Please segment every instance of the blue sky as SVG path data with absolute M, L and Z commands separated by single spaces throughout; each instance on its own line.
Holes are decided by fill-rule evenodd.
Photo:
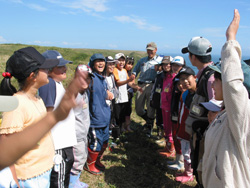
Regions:
M 186 46 L 192 36 L 203 36 L 211 41 L 213 48 L 213 54 L 220 54 L 220 50 L 225 40 L 225 31 L 233 16 L 233 11 L 236 7 L 241 15 L 240 27 L 237 38 L 242 47 L 243 55 L 250 57 L 250 0 L 212 0 L 208 1 L 196 0 L 156 0 L 152 1 L 144 0 L 41 0 L 37 1 L 31 0 L 0 0 L 0 43 L 16 43 L 76 48 L 114 49 L 127 50 L 137 50 L 144 51 L 147 43 L 153 41 L 157 44 L 159 53 L 180 53 L 181 48 Z

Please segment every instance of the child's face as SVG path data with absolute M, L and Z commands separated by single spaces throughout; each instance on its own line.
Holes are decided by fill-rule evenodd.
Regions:
M 196 89 L 196 77 L 193 75 L 185 74 L 181 74 L 180 77 L 180 83 L 183 87 L 183 89 L 187 89 L 193 91 L 197 90 Z
M 177 84 L 177 86 L 178 90 L 182 92 L 186 91 L 186 89 L 184 89 L 182 83 L 181 85 L 180 80 Z
M 168 72 L 172 69 L 171 68 L 170 63 L 163 63 L 162 66 L 163 71 Z
M 177 74 L 180 70 L 181 70 L 182 66 L 175 63 L 174 62 L 171 66 L 172 68 L 172 72 Z
M 100 59 L 98 59 L 94 61 L 94 67 L 95 71 L 99 74 L 102 74 L 105 68 L 105 61 Z
M 207 114 L 208 118 L 209 123 L 211 123 L 216 117 L 219 112 L 208 111 L 208 116 Z
M 125 62 L 125 58 L 124 57 L 120 57 L 118 60 L 117 64 L 117 68 L 120 70 L 124 68 Z
M 125 67 L 126 70 L 128 71 L 132 70 L 133 66 L 134 65 L 130 62 L 128 62 Z
M 45 85 L 49 83 L 48 76 L 48 69 L 39 69 L 38 73 L 35 79 L 39 82 L 40 86 L 41 86 Z
M 115 67 L 115 62 L 107 62 L 106 72 L 109 76 L 109 74 L 113 73 L 113 71 Z
M 67 69 L 66 64 L 65 66 L 61 66 L 55 67 L 52 69 L 53 70 L 49 72 L 49 76 L 54 80 L 58 82 L 60 82 L 66 79 L 67 76 L 66 75 Z
M 223 94 L 222 85 L 222 81 L 220 79 L 216 78 L 215 79 L 213 83 L 212 82 L 212 87 L 214 90 L 215 101 L 216 100 L 223 100 Z

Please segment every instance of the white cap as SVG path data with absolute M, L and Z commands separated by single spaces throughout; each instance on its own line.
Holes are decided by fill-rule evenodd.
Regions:
M 19 103 L 18 99 L 16 98 L 18 97 L 12 96 L 0 96 L 0 111 L 2 112 L 6 112 L 11 111 L 17 108 L 17 107 Z
M 125 55 L 122 53 L 117 53 L 115 56 L 115 60 L 117 60 L 122 57 L 124 57 L 126 59 Z
M 181 66 L 184 66 L 184 58 L 180 56 L 176 56 L 176 58 L 175 56 L 171 62 L 171 64 L 177 64 Z
M 200 105 L 204 106 L 207 110 L 216 112 L 221 110 L 223 102 L 224 101 L 220 101 L 213 99 L 212 99 L 208 102 L 204 102 L 200 103 Z

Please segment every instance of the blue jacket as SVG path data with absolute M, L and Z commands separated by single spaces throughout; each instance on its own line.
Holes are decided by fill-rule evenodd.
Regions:
M 90 127 L 97 128 L 102 128 L 108 126 L 109 126 L 110 120 L 111 115 L 110 108 L 106 103 L 107 91 L 107 84 L 104 77 L 95 72 L 94 73 L 92 73 L 96 76 L 93 79 L 93 83 L 90 84 L 89 100 L 90 120 Z

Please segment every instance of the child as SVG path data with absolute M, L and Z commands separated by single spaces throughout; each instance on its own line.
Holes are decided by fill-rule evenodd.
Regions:
M 183 159 L 182 154 L 184 157 L 184 165 L 185 171 L 182 173 L 177 173 L 176 176 L 176 181 L 178 181 L 184 183 L 189 181 L 193 181 L 193 171 L 191 167 L 191 160 L 190 155 L 191 151 L 190 144 L 190 136 L 185 130 L 185 122 L 189 113 L 190 105 L 191 103 L 196 90 L 196 79 L 195 72 L 189 67 L 184 67 L 178 74 L 175 78 L 179 78 L 180 82 L 184 89 L 188 89 L 182 94 L 181 102 L 179 110 L 178 122 L 177 123 L 178 128 L 177 136 L 181 143 L 181 149 L 182 155 L 177 153 L 176 158 L 176 166 L 182 166 L 183 162 Z
M 37 96 L 37 89 L 48 83 L 48 69 L 52 68 L 58 64 L 58 60 L 46 60 L 34 47 L 28 47 L 17 50 L 8 60 L 6 64 L 6 72 L 3 74 L 4 78 L 1 83 L 1 89 L 0 93 L 3 95 L 13 95 L 18 98 L 19 104 L 17 108 L 13 111 L 3 113 L 3 120 L 0 129 L 1 137 L 3 138 L 12 134 L 16 134 L 32 125 L 46 115 L 46 110 L 43 102 L 40 97 Z M 23 155 L 20 159 L 15 162 L 15 168 L 18 181 L 21 187 L 49 187 L 50 185 L 49 181 L 51 169 L 53 165 L 53 158 L 54 154 L 53 143 L 49 132 L 27 153 Z M 11 84 L 10 80 L 13 75 L 16 78 L 19 84 L 20 88 L 18 92 L 16 90 Z
M 75 131 L 75 117 L 73 109 L 72 109 L 68 117 L 64 120 L 60 122 L 51 130 L 55 151 L 54 163 L 54 167 L 51 172 L 50 185 L 52 187 L 68 187 L 70 178 L 70 171 L 74 162 L 73 146 L 77 144 L 76 136 Z M 53 111 L 58 105 L 62 97 L 65 92 L 65 90 L 61 82 L 66 79 L 66 73 L 67 69 L 66 64 L 73 62 L 65 60 L 59 52 L 54 50 L 48 50 L 42 54 L 46 59 L 59 59 L 59 64 L 55 67 L 49 71 L 49 83 L 39 89 L 39 95 L 43 100 L 45 105 L 48 112 Z
M 156 142 L 159 146 L 161 146 L 165 147 L 165 139 L 164 135 L 163 122 L 161 104 L 161 99 L 160 94 L 162 90 L 162 86 L 164 74 L 161 72 L 163 72 L 162 67 L 162 62 L 159 62 L 161 63 L 155 65 L 154 68 L 157 73 L 157 75 L 155 79 L 155 82 L 152 88 L 151 92 L 150 101 L 150 105 L 151 107 L 156 109 L 156 117 L 157 135 L 159 137 L 163 137 L 158 139 Z M 167 56 L 169 57 L 169 61 L 171 62 L 173 58 L 171 56 Z M 166 58 L 165 56 L 165 60 L 166 62 Z
M 89 109 L 89 100 L 87 94 L 88 85 L 86 85 L 86 87 L 79 92 L 76 98 L 76 101 L 78 105 L 74 108 L 75 120 L 75 128 L 76 132 L 77 144 L 73 146 L 74 160 L 70 175 L 70 181 L 69 188 L 80 187 L 87 187 L 88 185 L 84 183 L 79 181 L 79 178 L 83 169 L 83 167 L 87 159 L 88 151 L 88 145 L 87 136 L 90 124 Z M 76 69 L 76 73 L 80 71 L 87 71 L 89 76 L 88 75 L 87 82 L 89 85 L 92 80 L 92 77 L 94 77 L 90 68 L 85 65 L 78 65 Z
M 137 86 L 131 82 L 134 80 L 133 76 L 128 77 L 128 75 L 126 69 L 124 68 L 125 64 L 125 56 L 123 53 L 119 53 L 115 55 L 115 60 L 117 60 L 116 68 L 114 70 L 114 75 L 116 83 L 116 84 L 118 87 L 119 92 L 119 96 L 116 102 L 115 107 L 115 111 L 116 123 L 120 126 L 121 132 L 127 131 L 128 129 L 127 125 L 125 123 L 126 107 L 128 104 L 127 85 L 128 83 L 132 88 L 136 88 Z
M 60 104 L 56 110 L 50 113 L 48 113 L 41 119 L 37 122 L 27 127 L 22 131 L 11 135 L 5 138 L 0 140 L 0 150 L 3 151 L 0 156 L 0 169 L 14 163 L 17 160 L 22 156 L 28 151 L 34 148 L 44 135 L 48 133 L 53 126 L 59 121 L 65 119 L 68 115 L 70 109 L 76 105 L 75 96 L 78 92 L 80 90 L 87 85 L 86 78 L 87 74 L 86 72 L 78 73 L 67 89 L 67 91 L 61 101 Z M 11 111 L 18 107 L 18 101 L 17 97 L 13 96 L 0 96 L 0 111 Z M 6 169 L 0 171 L 0 187 L 16 187 L 13 184 L 13 177 L 9 168 L 4 168 Z M 12 152 L 15 151 L 15 153 Z M 36 186 L 39 187 L 39 185 Z
M 250 131 L 249 122 L 250 116 L 249 112 L 250 106 L 247 89 L 244 85 L 249 83 L 249 76 L 248 78 L 244 76 L 242 68 L 241 61 L 241 48 L 239 44 L 236 40 L 236 36 L 239 26 L 240 16 L 237 8 L 234 12 L 234 17 L 226 32 L 226 36 L 227 40 L 222 49 L 221 54 L 221 69 L 217 69 L 214 75 L 215 80 L 212 86 L 214 90 L 216 100 L 223 100 L 224 104 L 223 109 L 217 116 L 215 120 L 209 126 L 205 134 L 205 144 L 204 148 L 205 150 L 202 161 L 202 179 L 204 187 L 249 187 L 250 183 L 250 172 L 249 155 L 250 151 L 249 147 L 250 137 L 249 133 Z
M 130 116 L 132 111 L 132 101 L 134 90 L 133 88 L 128 85 L 130 84 L 127 84 L 128 98 L 129 101 L 128 102 L 126 107 L 124 108 L 126 109 L 125 112 L 126 112 L 125 117 L 125 127 L 128 129 L 126 130 L 130 132 L 132 131 L 130 127 L 131 120 Z M 126 58 L 125 67 L 126 71 L 127 69 L 127 73 L 129 77 L 132 75 L 132 70 L 134 63 L 134 58 L 132 57 L 127 56 Z
M 110 128 L 113 139 L 116 140 L 118 137 L 120 133 L 120 129 L 119 126 L 117 126 L 115 119 L 114 111 L 115 99 L 116 101 L 119 95 L 119 92 L 116 86 L 114 77 L 113 73 L 115 66 L 115 61 L 112 56 L 107 56 L 109 57 L 105 57 L 106 63 L 106 75 L 105 79 L 107 83 L 107 85 L 108 91 L 113 92 L 111 93 L 115 96 L 110 100 L 107 99 L 106 102 L 110 107 L 111 111 L 111 115 Z
M 114 96 L 109 90 L 108 92 L 107 84 L 104 77 L 105 69 L 105 57 L 101 54 L 96 53 L 91 56 L 89 64 L 93 72 L 94 76 L 93 81 L 90 85 L 89 99 L 90 119 L 90 126 L 88 136 L 89 141 L 87 162 L 85 164 L 84 169 L 89 172 L 95 175 L 101 175 L 105 169 L 105 167 L 100 160 L 104 152 L 108 145 L 109 135 L 109 128 L 111 112 L 109 107 L 106 102 L 106 99 L 112 100 Z
M 161 97 L 161 104 L 163 120 L 166 143 L 166 144 L 165 148 L 163 150 L 159 150 L 160 155 L 167 157 L 173 157 L 175 156 L 175 152 L 174 143 L 172 135 L 172 130 L 171 111 L 171 100 L 172 94 L 173 80 L 176 74 L 172 70 L 171 66 L 171 62 L 169 56 L 164 56 L 162 62 L 163 73 L 162 74 L 163 80 L 162 84 Z

